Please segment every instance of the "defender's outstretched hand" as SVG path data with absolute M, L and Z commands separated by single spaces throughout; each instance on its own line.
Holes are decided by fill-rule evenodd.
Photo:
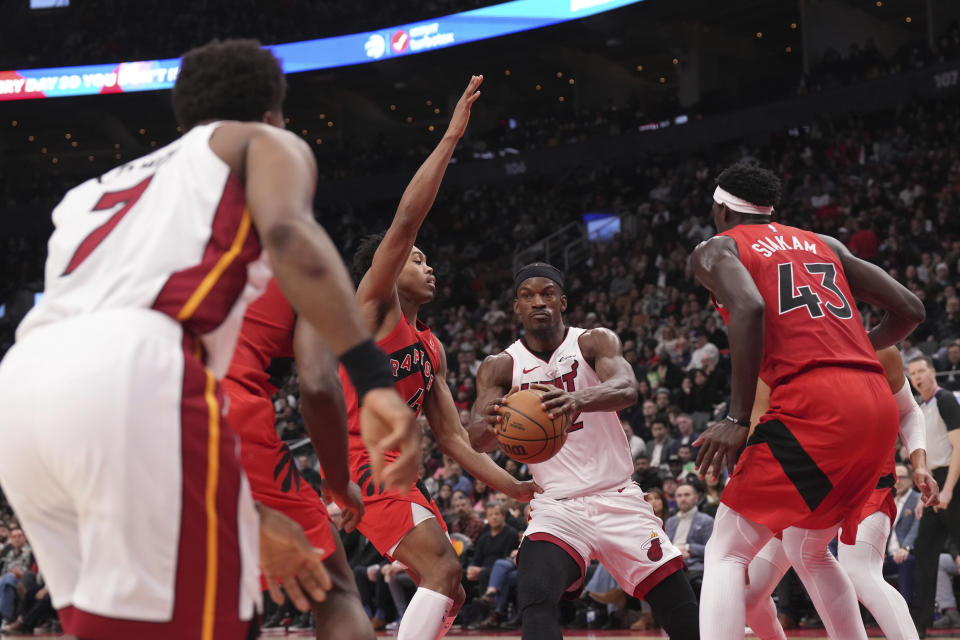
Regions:
M 517 481 L 516 486 L 507 494 L 512 498 L 522 503 L 530 502 L 538 493 L 543 493 L 543 489 L 533 480 Z
M 351 481 L 342 493 L 332 489 L 328 489 L 331 496 L 340 508 L 342 513 L 342 528 L 349 533 L 355 530 L 364 515 L 365 509 L 360 490 L 357 484 Z
M 746 441 L 749 434 L 749 429 L 726 418 L 712 424 L 708 428 L 692 446 L 701 448 L 696 460 L 696 465 L 701 479 L 711 472 L 718 475 L 722 474 L 725 467 L 732 476 L 736 461 L 737 453 Z
M 283 514 L 257 503 L 257 508 L 260 518 L 260 554 L 259 563 L 272 599 L 280 606 L 284 600 L 280 584 L 300 611 L 306 612 L 310 610 L 310 599 L 316 602 L 324 601 L 327 593 L 333 586 L 323 563 L 323 550 L 317 549 L 310 544 L 299 524 Z
M 921 493 L 921 503 L 926 507 L 930 506 L 935 507 L 941 503 L 938 483 L 926 467 L 917 467 L 914 471 L 913 476 L 914 484 Z
M 459 139 L 464 134 L 470 118 L 471 107 L 481 94 L 478 90 L 483 81 L 483 75 L 474 75 L 471 78 L 464 92 L 456 105 L 447 130 L 447 135 L 453 135 Z

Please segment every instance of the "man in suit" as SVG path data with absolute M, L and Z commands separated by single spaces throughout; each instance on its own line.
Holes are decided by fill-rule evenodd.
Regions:
M 676 425 L 679 436 L 673 442 L 671 453 L 678 453 L 681 446 L 689 444 L 694 460 L 699 451 L 699 447 L 694 447 L 693 444 L 699 437 L 700 433 L 695 430 L 693 419 L 684 412 L 676 416 Z
M 688 569 L 686 574 L 698 596 L 704 569 L 704 550 L 713 530 L 714 518 L 696 509 L 702 493 L 701 487 L 688 483 L 678 485 L 674 495 L 677 505 L 677 513 L 667 520 L 664 529 L 669 538 L 682 553 Z
M 674 441 L 669 435 L 669 431 L 666 420 L 659 417 L 654 419 L 651 425 L 651 429 L 652 439 L 646 442 L 646 452 L 649 459 L 651 467 L 656 468 L 663 466 L 665 469 L 670 452 L 673 447 Z
M 883 571 L 884 575 L 896 573 L 898 577 L 898 589 L 908 605 L 912 603 L 913 591 L 914 556 L 913 550 L 919 529 L 919 521 L 915 516 L 915 510 L 921 494 L 914 488 L 911 475 L 906 466 L 897 463 L 896 468 L 897 477 L 895 502 L 897 506 L 897 515 L 888 541 Z

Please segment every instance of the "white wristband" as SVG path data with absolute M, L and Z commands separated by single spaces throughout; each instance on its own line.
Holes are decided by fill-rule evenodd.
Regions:
M 909 382 L 905 380 L 903 385 L 894 395 L 899 414 L 901 439 L 910 454 L 917 450 L 926 448 L 925 431 L 923 412 L 913 396 Z

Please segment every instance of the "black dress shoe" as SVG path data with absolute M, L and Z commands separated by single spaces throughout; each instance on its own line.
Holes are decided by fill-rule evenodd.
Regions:
M 521 628 L 522 624 L 522 614 L 518 611 L 512 618 L 501 624 L 501 628 L 506 629 L 513 630 Z

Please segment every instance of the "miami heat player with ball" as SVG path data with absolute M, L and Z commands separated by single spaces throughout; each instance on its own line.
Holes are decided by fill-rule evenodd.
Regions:
M 622 347 L 616 334 L 605 328 L 589 330 L 565 326 L 562 317 L 567 304 L 562 273 L 550 264 L 534 263 L 524 267 L 515 275 L 515 313 L 519 316 L 526 335 L 500 354 L 486 357 L 477 374 L 477 395 L 470 432 L 475 449 L 489 451 L 497 447 L 496 431 L 505 397 L 519 389 L 533 388 L 543 391 L 543 408 L 552 417 L 568 414 L 568 437 L 561 451 L 546 461 L 529 465 L 534 481 L 545 490 L 531 501 L 530 521 L 518 555 L 518 595 L 524 640 L 554 640 L 563 637 L 558 619 L 558 603 L 565 593 L 574 595 L 582 589 L 585 569 L 593 558 L 599 559 L 626 592 L 647 600 L 670 637 L 679 640 L 699 638 L 696 598 L 681 570 L 685 567 L 680 552 L 671 544 L 639 487 L 630 480 L 633 470 L 629 446 L 616 412 L 635 403 L 637 396 L 635 374 L 622 355 Z

